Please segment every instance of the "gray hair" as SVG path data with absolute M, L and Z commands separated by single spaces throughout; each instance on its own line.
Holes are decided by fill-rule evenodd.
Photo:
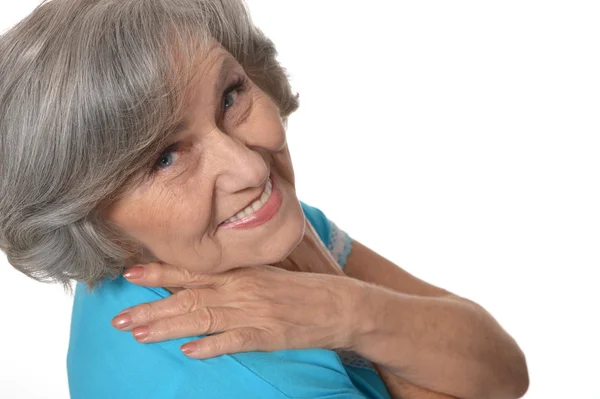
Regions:
M 141 255 L 140 246 L 102 216 L 102 209 L 140 182 L 141 177 L 166 143 L 169 133 L 178 127 L 184 109 L 183 88 L 191 79 L 192 67 L 210 43 L 219 43 L 237 59 L 248 75 L 279 107 L 283 121 L 298 108 L 298 95 L 293 94 L 284 68 L 279 65 L 274 44 L 253 23 L 244 0 L 54 0 L 40 4 L 28 17 L 0 37 L 0 247 L 15 268 L 38 281 L 62 283 L 66 292 L 72 293 L 72 280 L 84 282 L 91 291 L 104 278 L 116 278 L 122 271 L 125 260 Z

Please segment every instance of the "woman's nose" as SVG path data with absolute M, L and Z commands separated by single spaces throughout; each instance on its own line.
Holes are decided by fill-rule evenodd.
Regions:
M 228 192 L 236 192 L 251 187 L 258 187 L 265 182 L 269 172 L 269 168 L 260 153 L 249 147 L 238 139 L 220 131 L 219 129 L 215 129 L 205 141 L 204 158 L 206 166 L 215 177 L 215 184 L 218 189 Z

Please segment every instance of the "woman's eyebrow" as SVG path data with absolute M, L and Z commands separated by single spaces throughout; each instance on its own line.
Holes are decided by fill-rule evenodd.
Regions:
M 220 101 L 220 98 L 224 89 L 225 84 L 226 84 L 225 80 L 229 71 L 234 67 L 237 61 L 232 56 L 228 54 L 223 59 L 221 63 L 215 84 L 213 90 L 213 97 L 215 102 Z
M 188 129 L 188 123 L 187 125 L 186 121 L 180 121 L 176 126 L 169 134 L 169 138 L 173 139 L 183 132 Z
M 216 82 L 213 87 L 213 96 L 215 103 L 221 101 L 221 96 L 225 86 L 226 82 L 225 80 L 229 71 L 234 67 L 237 61 L 230 55 L 226 55 L 221 62 L 217 76 Z M 169 134 L 169 139 L 174 140 L 189 127 L 188 123 L 184 120 L 181 120 L 176 126 Z

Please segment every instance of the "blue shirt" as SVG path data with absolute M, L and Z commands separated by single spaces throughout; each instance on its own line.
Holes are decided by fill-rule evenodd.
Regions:
M 83 283 L 77 283 L 74 300 L 67 363 L 69 388 L 72 399 L 184 399 L 201 398 L 247 399 L 304 398 L 353 399 L 363 398 L 391 399 L 384 384 L 370 362 L 350 352 L 321 349 L 284 350 L 273 352 L 246 352 L 200 360 L 186 357 L 179 349 L 184 343 L 203 337 L 198 336 L 146 344 L 138 343 L 129 332 L 122 332 L 111 326 L 111 319 L 124 309 L 146 302 L 156 301 L 171 295 L 166 289 L 137 286 L 121 276 L 115 280 L 105 279 L 91 294 Z M 318 209 L 301 202 L 305 216 L 343 268 L 350 250 L 352 239 L 332 222 Z

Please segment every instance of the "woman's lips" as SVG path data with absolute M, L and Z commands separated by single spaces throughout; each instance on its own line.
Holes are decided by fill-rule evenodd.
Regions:
M 242 229 L 255 227 L 265 223 L 274 217 L 280 208 L 283 200 L 282 194 L 272 173 L 270 177 L 272 186 L 272 191 L 270 196 L 266 202 L 260 208 L 249 215 L 237 220 L 227 223 L 223 223 L 218 227 L 227 228 L 231 228 Z

